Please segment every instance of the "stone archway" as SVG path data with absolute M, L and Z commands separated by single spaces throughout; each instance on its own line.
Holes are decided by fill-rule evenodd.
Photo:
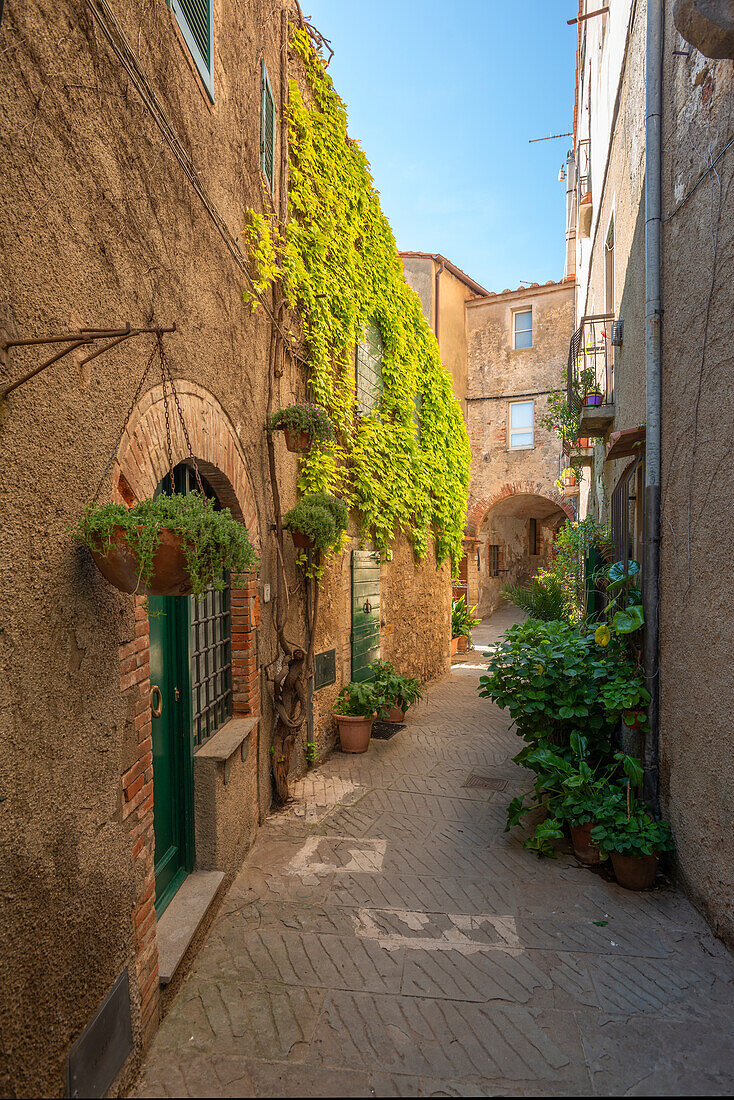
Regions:
M 143 598 L 135 597 L 134 637 L 120 646 L 120 686 L 134 734 L 136 758 L 122 775 L 122 817 L 136 871 L 137 893 L 132 915 L 135 938 L 135 978 L 144 1044 L 157 1028 L 159 1004 L 157 923 L 155 906 L 152 728 L 151 724 L 149 622 Z M 242 448 L 231 420 L 215 396 L 194 382 L 177 379 L 176 388 L 195 459 L 220 500 L 247 528 L 254 547 L 259 548 L 260 538 L 257 507 Z M 112 499 L 129 505 L 152 496 L 169 469 L 163 391 L 160 384 L 148 391 L 133 411 L 122 437 L 112 475 Z M 260 614 L 257 580 L 255 573 L 233 579 L 231 594 L 231 659 L 234 717 L 258 715 L 260 707 L 257 638 Z M 189 450 L 172 401 L 169 405 L 173 466 L 189 458 Z
M 554 536 L 560 524 L 574 517 L 570 504 L 553 489 L 534 483 L 518 483 L 505 486 L 491 497 L 476 502 L 469 514 L 468 532 L 476 549 L 475 580 L 471 594 L 471 602 L 477 605 L 479 615 L 485 617 L 502 605 L 505 583 L 526 585 L 536 573 L 547 566 L 551 557 Z

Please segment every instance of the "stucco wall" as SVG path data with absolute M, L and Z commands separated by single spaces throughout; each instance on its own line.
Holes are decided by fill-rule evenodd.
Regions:
M 709 60 L 693 49 L 690 58 L 665 54 L 665 91 L 663 189 L 664 234 L 663 243 L 663 408 L 661 638 L 661 777 L 665 808 L 675 833 L 678 873 L 695 901 L 703 908 L 717 932 L 734 945 L 734 757 L 731 732 L 734 709 L 734 682 L 729 654 L 734 586 L 728 555 L 728 526 L 734 471 L 731 428 L 734 393 L 734 356 L 732 352 L 732 313 L 734 278 L 734 150 L 730 149 L 681 208 L 673 212 L 731 137 L 734 114 L 734 62 Z M 668 10 L 667 42 L 676 36 Z

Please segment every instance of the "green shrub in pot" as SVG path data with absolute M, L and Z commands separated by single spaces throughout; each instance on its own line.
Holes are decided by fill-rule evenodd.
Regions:
M 294 508 L 287 512 L 283 518 L 283 526 L 292 532 L 297 532 L 306 537 L 315 551 L 328 552 L 339 544 L 348 525 L 349 514 L 346 504 L 337 497 L 327 493 L 311 493 L 303 495 Z
M 407 677 L 397 672 L 392 663 L 388 661 L 379 660 L 372 665 L 374 673 L 373 684 L 378 689 L 389 705 L 396 707 L 404 712 L 423 698 L 423 685 L 420 679 Z

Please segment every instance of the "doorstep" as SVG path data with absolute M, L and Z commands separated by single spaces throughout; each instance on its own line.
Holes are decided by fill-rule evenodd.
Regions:
M 167 907 L 157 926 L 160 984 L 164 986 L 170 983 L 196 933 L 214 900 L 225 877 L 224 871 L 199 871 L 189 874 Z

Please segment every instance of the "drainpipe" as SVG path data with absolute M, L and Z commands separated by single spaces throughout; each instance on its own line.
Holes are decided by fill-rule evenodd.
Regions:
M 576 267 L 576 190 L 577 183 L 576 176 L 576 162 L 574 149 L 570 149 L 567 154 L 566 167 L 566 180 L 567 184 L 566 195 L 566 268 L 565 273 L 567 280 L 575 279 Z
M 644 794 L 654 811 L 659 814 L 659 744 L 660 548 L 661 440 L 662 311 L 661 288 L 661 158 L 664 0 L 647 0 L 646 99 L 645 239 L 646 321 L 645 335 L 646 397 L 645 528 L 643 555 L 643 579 L 645 680 L 651 699 L 649 714 L 650 730 L 644 745 Z
M 439 266 L 435 274 L 434 299 L 434 307 L 435 311 L 434 318 L 434 332 L 438 343 L 439 335 L 439 299 L 440 277 L 445 265 L 443 260 L 440 260 Z M 433 256 L 434 261 L 439 261 L 438 255 Z

